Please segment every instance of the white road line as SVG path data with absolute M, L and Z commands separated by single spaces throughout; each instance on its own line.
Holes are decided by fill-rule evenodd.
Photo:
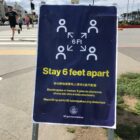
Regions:
M 37 34 L 23 33 L 25 34 L 15 34 L 15 36 L 24 36 L 22 37 L 27 36 L 37 36 Z M 7 37 L 5 36 L 10 36 L 11 34 L 12 33 L 6 34 L 1 34 L 1 31 L 0 33 L 0 37 L 4 36 Z
M 27 39 L 21 38 L 17 38 L 19 39 L 15 39 L 15 41 L 28 41 L 33 40 L 31 41 L 36 41 L 38 39 L 32 38 L 27 38 L 29 39 L 25 38 Z M 11 41 L 10 38 L 2 38 L 4 39 L 0 39 L 0 41 Z
M 37 36 L 14 36 L 17 38 L 37 38 Z M 5 38 L 10 38 L 12 36 L 0 36 L 0 39 Z
M 2 76 L 1 78 L 0 76 L 0 81 L 3 80 Z
M 38 43 L 36 42 L 16 42 L 12 41 L 10 42 L 0 42 L 0 45 L 36 45 Z

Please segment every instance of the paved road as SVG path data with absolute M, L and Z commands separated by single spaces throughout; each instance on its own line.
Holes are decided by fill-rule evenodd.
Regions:
M 11 41 L 9 32 L 8 27 L 4 27 L 3 31 L 0 29 L 0 92 L 0 118 L 1 122 L 0 127 L 0 140 L 31 140 L 32 124 L 32 107 L 34 94 L 35 80 L 35 74 L 36 56 L 37 42 L 36 44 L 37 36 L 37 28 L 28 30 L 24 29 L 21 34 L 16 34 L 15 41 Z M 140 35 L 140 30 L 133 30 L 129 30 L 119 31 L 119 60 L 121 72 L 125 72 L 129 67 L 128 63 L 130 62 L 132 63 L 131 68 L 136 67 L 137 69 L 140 65 L 139 63 L 137 66 L 137 62 L 140 61 L 140 40 L 138 35 Z M 55 140 L 70 140 L 74 139 L 74 134 L 67 133 L 66 127 L 64 127 L 40 125 L 40 140 Z
M 10 32 L 9 27 L 3 27 L 3 29 L 0 33 L 0 76 L 2 79 L 0 82 L 0 116 L 1 123 L 0 128 L 0 139 L 3 140 L 30 140 L 31 138 L 31 132 L 32 128 L 31 121 L 32 103 L 34 87 L 35 75 L 35 55 L 36 45 L 35 41 L 36 35 L 36 31 L 32 29 L 30 31 L 24 30 L 19 36 L 16 32 L 15 41 L 12 42 L 10 39 Z M 27 40 L 29 39 L 33 41 L 32 42 Z
M 120 52 L 134 59 L 135 60 L 140 62 L 140 29 L 124 29 L 123 31 L 119 31 L 119 32 L 118 36 L 119 34 L 118 40 L 119 38 L 119 52 Z
M 0 26 L 0 31 L 3 31 L 11 29 L 10 28 L 10 26 L 8 25 L 3 25 L 5 26 L 1 25 Z
M 0 26 L 0 31 L 10 31 L 10 25 L 3 25 L 5 26 L 1 25 Z M 27 26 L 23 25 L 23 28 L 26 29 L 26 27 Z M 18 25 L 15 27 L 18 28 Z M 36 25 L 35 24 L 35 26 L 36 26 Z
M 16 32 L 15 41 L 11 41 L 10 38 L 9 30 L 4 27 L 3 31 L 0 31 L 0 92 L 0 118 L 1 122 L 0 127 L 0 140 L 31 140 L 32 130 L 32 113 L 34 92 L 35 82 L 35 67 L 36 63 L 37 35 L 37 28 L 28 30 L 24 29 L 19 35 Z M 75 135 L 68 133 L 66 127 L 52 126 L 40 125 L 39 138 L 41 140 L 46 140 L 46 136 L 48 140 L 62 140 L 72 140 Z

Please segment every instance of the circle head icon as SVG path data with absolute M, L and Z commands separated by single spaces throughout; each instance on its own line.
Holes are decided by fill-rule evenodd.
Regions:
M 92 47 L 89 48 L 89 52 L 93 54 L 94 53 L 96 52 L 96 48 L 92 46 Z
M 95 20 L 91 20 L 90 23 L 91 26 L 95 26 L 97 23 L 97 21 Z
M 63 53 L 65 49 L 64 48 L 63 46 L 59 46 L 58 48 L 58 52 L 61 53 Z
M 59 23 L 61 26 L 65 25 L 66 22 L 65 19 L 61 19 L 60 18 Z

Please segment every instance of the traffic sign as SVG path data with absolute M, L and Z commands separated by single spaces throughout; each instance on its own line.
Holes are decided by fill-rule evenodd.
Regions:
M 38 48 L 37 71 L 36 78 L 35 97 L 33 118 L 35 122 L 39 122 L 74 125 L 80 125 L 97 127 L 116 128 L 116 54 L 117 16 L 116 7 L 94 6 L 65 6 L 43 5 L 40 10 Z

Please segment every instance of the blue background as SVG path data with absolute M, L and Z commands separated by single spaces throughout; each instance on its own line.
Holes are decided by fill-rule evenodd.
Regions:
M 67 6 L 43 5 L 40 10 L 38 49 L 37 69 L 36 80 L 35 98 L 33 119 L 37 122 L 61 123 L 68 124 L 88 125 L 109 126 L 113 126 L 115 122 L 115 87 L 116 59 L 116 24 L 117 16 L 115 7 L 93 6 Z M 63 60 L 62 57 L 56 61 L 55 57 L 57 52 L 57 47 L 60 45 L 66 46 L 71 44 L 71 39 L 67 39 L 66 33 L 62 30 L 58 33 L 56 33 L 56 29 L 59 25 L 59 19 L 65 19 L 67 28 L 69 32 L 75 32 L 74 38 L 80 39 L 80 32 L 87 32 L 89 25 L 90 20 L 94 19 L 97 20 L 97 26 L 99 30 L 99 34 L 96 34 L 94 30 L 92 30 L 87 39 L 83 39 L 83 44 L 87 45 L 87 49 L 91 46 L 96 46 L 96 53 L 98 57 L 98 61 L 94 61 L 94 59 L 89 60 L 91 61 L 86 61 L 86 57 L 89 52 L 80 52 L 79 45 L 75 45 L 72 52 L 63 51 L 67 54 L 67 60 Z M 86 90 L 98 90 L 103 92 L 103 94 L 93 97 L 54 96 L 51 92 L 46 94 L 46 88 L 52 88 L 69 89 L 70 87 L 64 86 L 54 86 L 52 82 L 62 82 L 85 83 L 96 83 L 98 88 L 82 87 L 78 87 L 78 89 Z M 110 78 L 102 78 L 78 77 L 62 76 L 58 77 L 54 76 L 46 76 L 42 74 L 42 67 L 49 67 L 55 69 L 72 68 L 78 70 L 82 69 L 89 70 L 103 71 L 108 69 L 110 72 Z M 44 97 L 51 98 L 60 98 L 67 99 L 67 98 L 79 100 L 95 100 L 104 101 L 107 103 L 105 105 L 97 104 L 62 103 L 50 102 L 44 102 L 43 99 Z M 85 119 L 64 118 L 63 115 L 71 116 L 69 109 L 72 106 L 76 106 L 78 109 L 78 114 L 75 116 L 83 116 Z M 73 89 L 77 89 L 76 87 L 70 88 Z

